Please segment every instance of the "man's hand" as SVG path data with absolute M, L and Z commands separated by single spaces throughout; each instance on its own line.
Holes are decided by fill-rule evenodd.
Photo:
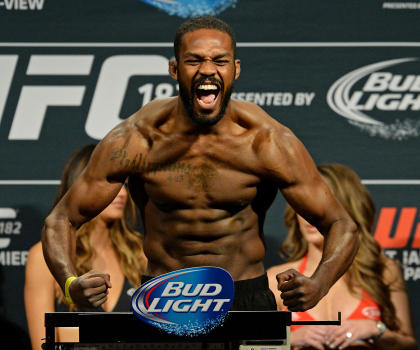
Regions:
M 99 272 L 99 271 L 92 270 L 74 280 L 70 285 L 69 290 L 70 295 L 74 302 L 78 305 L 87 307 L 96 308 L 104 303 L 107 299 L 108 292 L 108 288 L 112 287 L 110 280 L 110 275 L 106 273 Z
M 299 312 L 305 311 L 315 306 L 326 293 L 324 293 L 324 286 L 318 283 L 315 279 L 309 278 L 301 274 L 297 271 L 293 269 L 290 269 L 280 273 L 276 276 L 278 283 L 278 288 L 281 293 L 281 297 L 285 306 L 287 306 L 290 311 Z

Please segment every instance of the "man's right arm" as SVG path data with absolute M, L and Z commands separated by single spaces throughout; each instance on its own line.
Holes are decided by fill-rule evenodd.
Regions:
M 291 311 L 304 311 L 315 306 L 331 287 L 345 272 L 351 264 L 357 251 L 359 243 L 357 226 L 349 215 L 335 197 L 319 173 L 313 161 L 305 147 L 290 130 L 278 124 L 273 124 L 273 128 L 264 131 L 256 141 L 255 147 L 258 151 L 259 157 L 266 176 L 273 181 L 277 182 L 285 199 L 299 215 L 315 226 L 324 237 L 323 251 L 321 261 L 312 277 L 307 277 L 292 269 L 281 273 L 277 275 L 278 285 L 283 303 Z
M 128 168 L 115 159 L 115 153 L 124 151 L 128 154 L 129 135 L 124 132 L 124 128 L 117 127 L 100 143 L 96 147 L 86 168 L 68 191 L 55 207 L 46 219 L 42 234 L 42 243 L 45 260 L 54 277 L 64 291 L 66 282 L 69 277 L 78 276 L 74 262 L 76 250 L 75 243 L 75 232 L 82 224 L 93 218 L 109 205 L 119 192 L 130 172 Z M 96 271 L 90 271 L 84 275 L 79 277 L 71 283 L 70 295 L 76 304 L 97 307 L 106 301 L 107 290 L 111 287 L 109 275 Z

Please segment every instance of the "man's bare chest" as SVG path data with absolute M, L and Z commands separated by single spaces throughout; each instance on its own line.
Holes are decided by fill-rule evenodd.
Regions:
M 256 195 L 258 185 L 261 181 L 258 171 L 258 161 L 252 149 L 252 143 L 249 137 L 217 137 L 210 136 L 187 140 L 181 140 L 177 138 L 165 137 L 153 143 L 147 154 L 136 153 L 129 161 L 136 178 L 142 182 L 145 193 L 153 202 L 177 205 L 181 207 L 217 207 L 225 205 L 240 203 L 250 203 Z
M 225 205 L 244 205 L 250 203 L 256 195 L 256 187 L 259 182 L 259 178 L 253 174 L 245 172 L 230 164 L 227 164 L 217 159 L 210 159 L 206 157 L 191 157 L 193 158 L 179 159 L 165 165 L 156 165 L 152 166 L 150 171 L 144 172 L 141 177 L 143 181 L 145 190 L 150 199 L 158 203 L 171 203 L 180 205 L 182 207 L 219 207 Z

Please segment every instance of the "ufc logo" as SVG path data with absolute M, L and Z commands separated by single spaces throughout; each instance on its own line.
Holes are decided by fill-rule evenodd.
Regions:
M 381 209 L 374 236 L 383 249 L 394 248 L 396 249 L 407 247 L 411 234 L 414 229 L 414 237 L 410 248 L 420 248 L 420 223 L 417 216 L 418 209 L 414 207 L 409 207 L 401 208 L 397 216 L 398 210 L 394 207 L 385 207 Z
M 119 115 L 129 81 L 132 76 L 168 76 L 168 60 L 165 56 L 153 55 L 116 55 L 107 58 L 102 65 L 100 71 L 86 121 L 85 128 L 87 135 L 94 139 L 102 139 L 111 129 L 122 121 Z M 8 140 L 38 140 L 44 123 L 47 108 L 51 106 L 81 106 L 86 93 L 86 85 L 24 85 L 21 89 L 11 127 L 8 136 Z M 26 76 L 90 76 L 94 60 L 94 55 L 69 55 L 31 55 L 26 71 Z M 0 124 L 18 62 L 18 55 L 0 55 Z

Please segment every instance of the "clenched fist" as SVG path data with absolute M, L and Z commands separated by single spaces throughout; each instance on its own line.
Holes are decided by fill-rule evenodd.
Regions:
M 104 303 L 107 299 L 108 289 L 112 287 L 109 274 L 100 272 L 98 271 L 92 270 L 74 280 L 70 285 L 69 290 L 70 295 L 74 302 L 78 305 L 87 307 L 96 308 Z
M 324 291 L 325 287 L 315 279 L 304 276 L 294 269 L 290 269 L 280 273 L 276 276 L 278 284 L 278 288 L 281 293 L 281 297 L 285 306 L 287 306 L 290 311 L 299 312 L 305 311 L 315 306 L 319 301 L 327 292 L 328 290 Z

